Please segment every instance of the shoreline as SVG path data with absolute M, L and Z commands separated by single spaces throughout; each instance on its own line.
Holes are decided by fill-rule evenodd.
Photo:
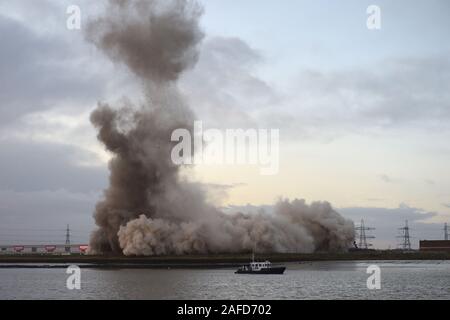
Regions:
M 136 257 L 114 256 L 100 256 L 78 255 L 0 255 L 0 269 L 11 268 L 64 268 L 74 264 L 78 264 L 80 268 L 115 269 L 127 268 L 142 269 L 183 269 L 188 268 L 192 269 L 213 268 L 234 268 L 247 263 L 251 260 L 251 254 L 228 254 L 206 255 L 166 256 Z M 450 260 L 450 252 L 422 252 L 418 251 L 408 252 L 384 251 L 362 251 L 360 252 L 333 253 L 291 254 L 260 254 L 256 255 L 255 259 L 261 261 L 268 260 L 275 264 L 292 262 L 296 263 L 320 261 L 329 261 L 396 260 Z

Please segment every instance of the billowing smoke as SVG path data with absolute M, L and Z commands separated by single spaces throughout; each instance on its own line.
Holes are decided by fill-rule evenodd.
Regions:
M 122 253 L 126 255 L 152 255 L 249 251 L 255 248 L 259 252 L 311 252 L 319 250 L 345 250 L 354 238 L 353 223 L 343 218 L 326 202 L 318 202 L 308 205 L 302 200 L 281 200 L 275 207 L 274 213 L 234 214 L 225 214 L 206 201 L 204 190 L 200 185 L 183 180 L 179 174 L 180 167 L 171 161 L 171 152 L 174 145 L 170 138 L 174 129 L 183 128 L 193 131 L 194 115 L 177 90 L 177 79 L 184 70 L 194 66 L 198 56 L 198 48 L 203 36 L 198 23 L 202 10 L 195 2 L 186 0 L 110 0 L 106 15 L 90 23 L 86 37 L 114 61 L 123 63 L 141 80 L 147 99 L 144 105 L 137 107 L 128 102 L 116 107 L 101 102 L 91 116 L 92 123 L 98 130 L 98 138 L 113 156 L 109 164 L 110 174 L 110 184 L 104 195 L 104 199 L 97 204 L 94 215 L 98 229 L 91 235 L 90 253 Z

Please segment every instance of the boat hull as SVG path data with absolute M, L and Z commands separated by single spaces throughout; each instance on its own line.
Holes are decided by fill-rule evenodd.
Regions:
M 234 273 L 237 274 L 283 274 L 286 268 L 284 267 L 270 267 L 272 268 L 267 268 L 260 270 L 238 270 Z

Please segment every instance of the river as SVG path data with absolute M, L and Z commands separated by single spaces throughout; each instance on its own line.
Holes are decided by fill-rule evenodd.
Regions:
M 65 282 L 69 276 L 64 269 L 46 269 L 0 268 L 0 299 L 450 299 L 450 261 L 350 261 L 348 262 L 318 262 L 288 263 L 285 275 L 235 275 L 233 269 L 208 269 L 204 270 L 192 269 L 117 269 L 109 270 L 82 268 L 81 273 L 81 289 L 68 290 Z M 371 290 L 367 289 L 367 280 L 370 275 L 366 272 L 369 265 L 378 265 L 381 271 L 380 278 L 381 290 Z

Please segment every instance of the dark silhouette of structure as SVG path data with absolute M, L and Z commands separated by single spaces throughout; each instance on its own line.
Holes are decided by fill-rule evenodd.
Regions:
M 410 233 L 409 234 L 410 229 L 408 225 L 408 220 L 405 221 L 405 226 L 398 229 L 400 230 L 402 234 L 399 236 L 397 237 L 401 239 L 400 248 L 404 250 L 411 250 Z
M 444 240 L 448 241 L 449 240 L 448 233 L 448 227 L 447 223 L 445 223 L 444 228 Z
M 357 246 L 356 243 L 356 239 L 354 243 L 356 249 L 368 249 L 373 245 L 370 243 L 368 243 L 367 239 L 374 239 L 375 237 L 371 235 L 367 235 L 366 232 L 367 231 L 375 230 L 375 228 L 367 227 L 364 224 L 364 220 L 362 219 L 360 225 L 355 228 L 356 232 L 359 237 L 359 242 Z
M 65 251 L 68 253 L 70 253 L 71 248 L 70 245 L 70 229 L 69 225 L 67 225 L 66 234 L 65 247 Z

